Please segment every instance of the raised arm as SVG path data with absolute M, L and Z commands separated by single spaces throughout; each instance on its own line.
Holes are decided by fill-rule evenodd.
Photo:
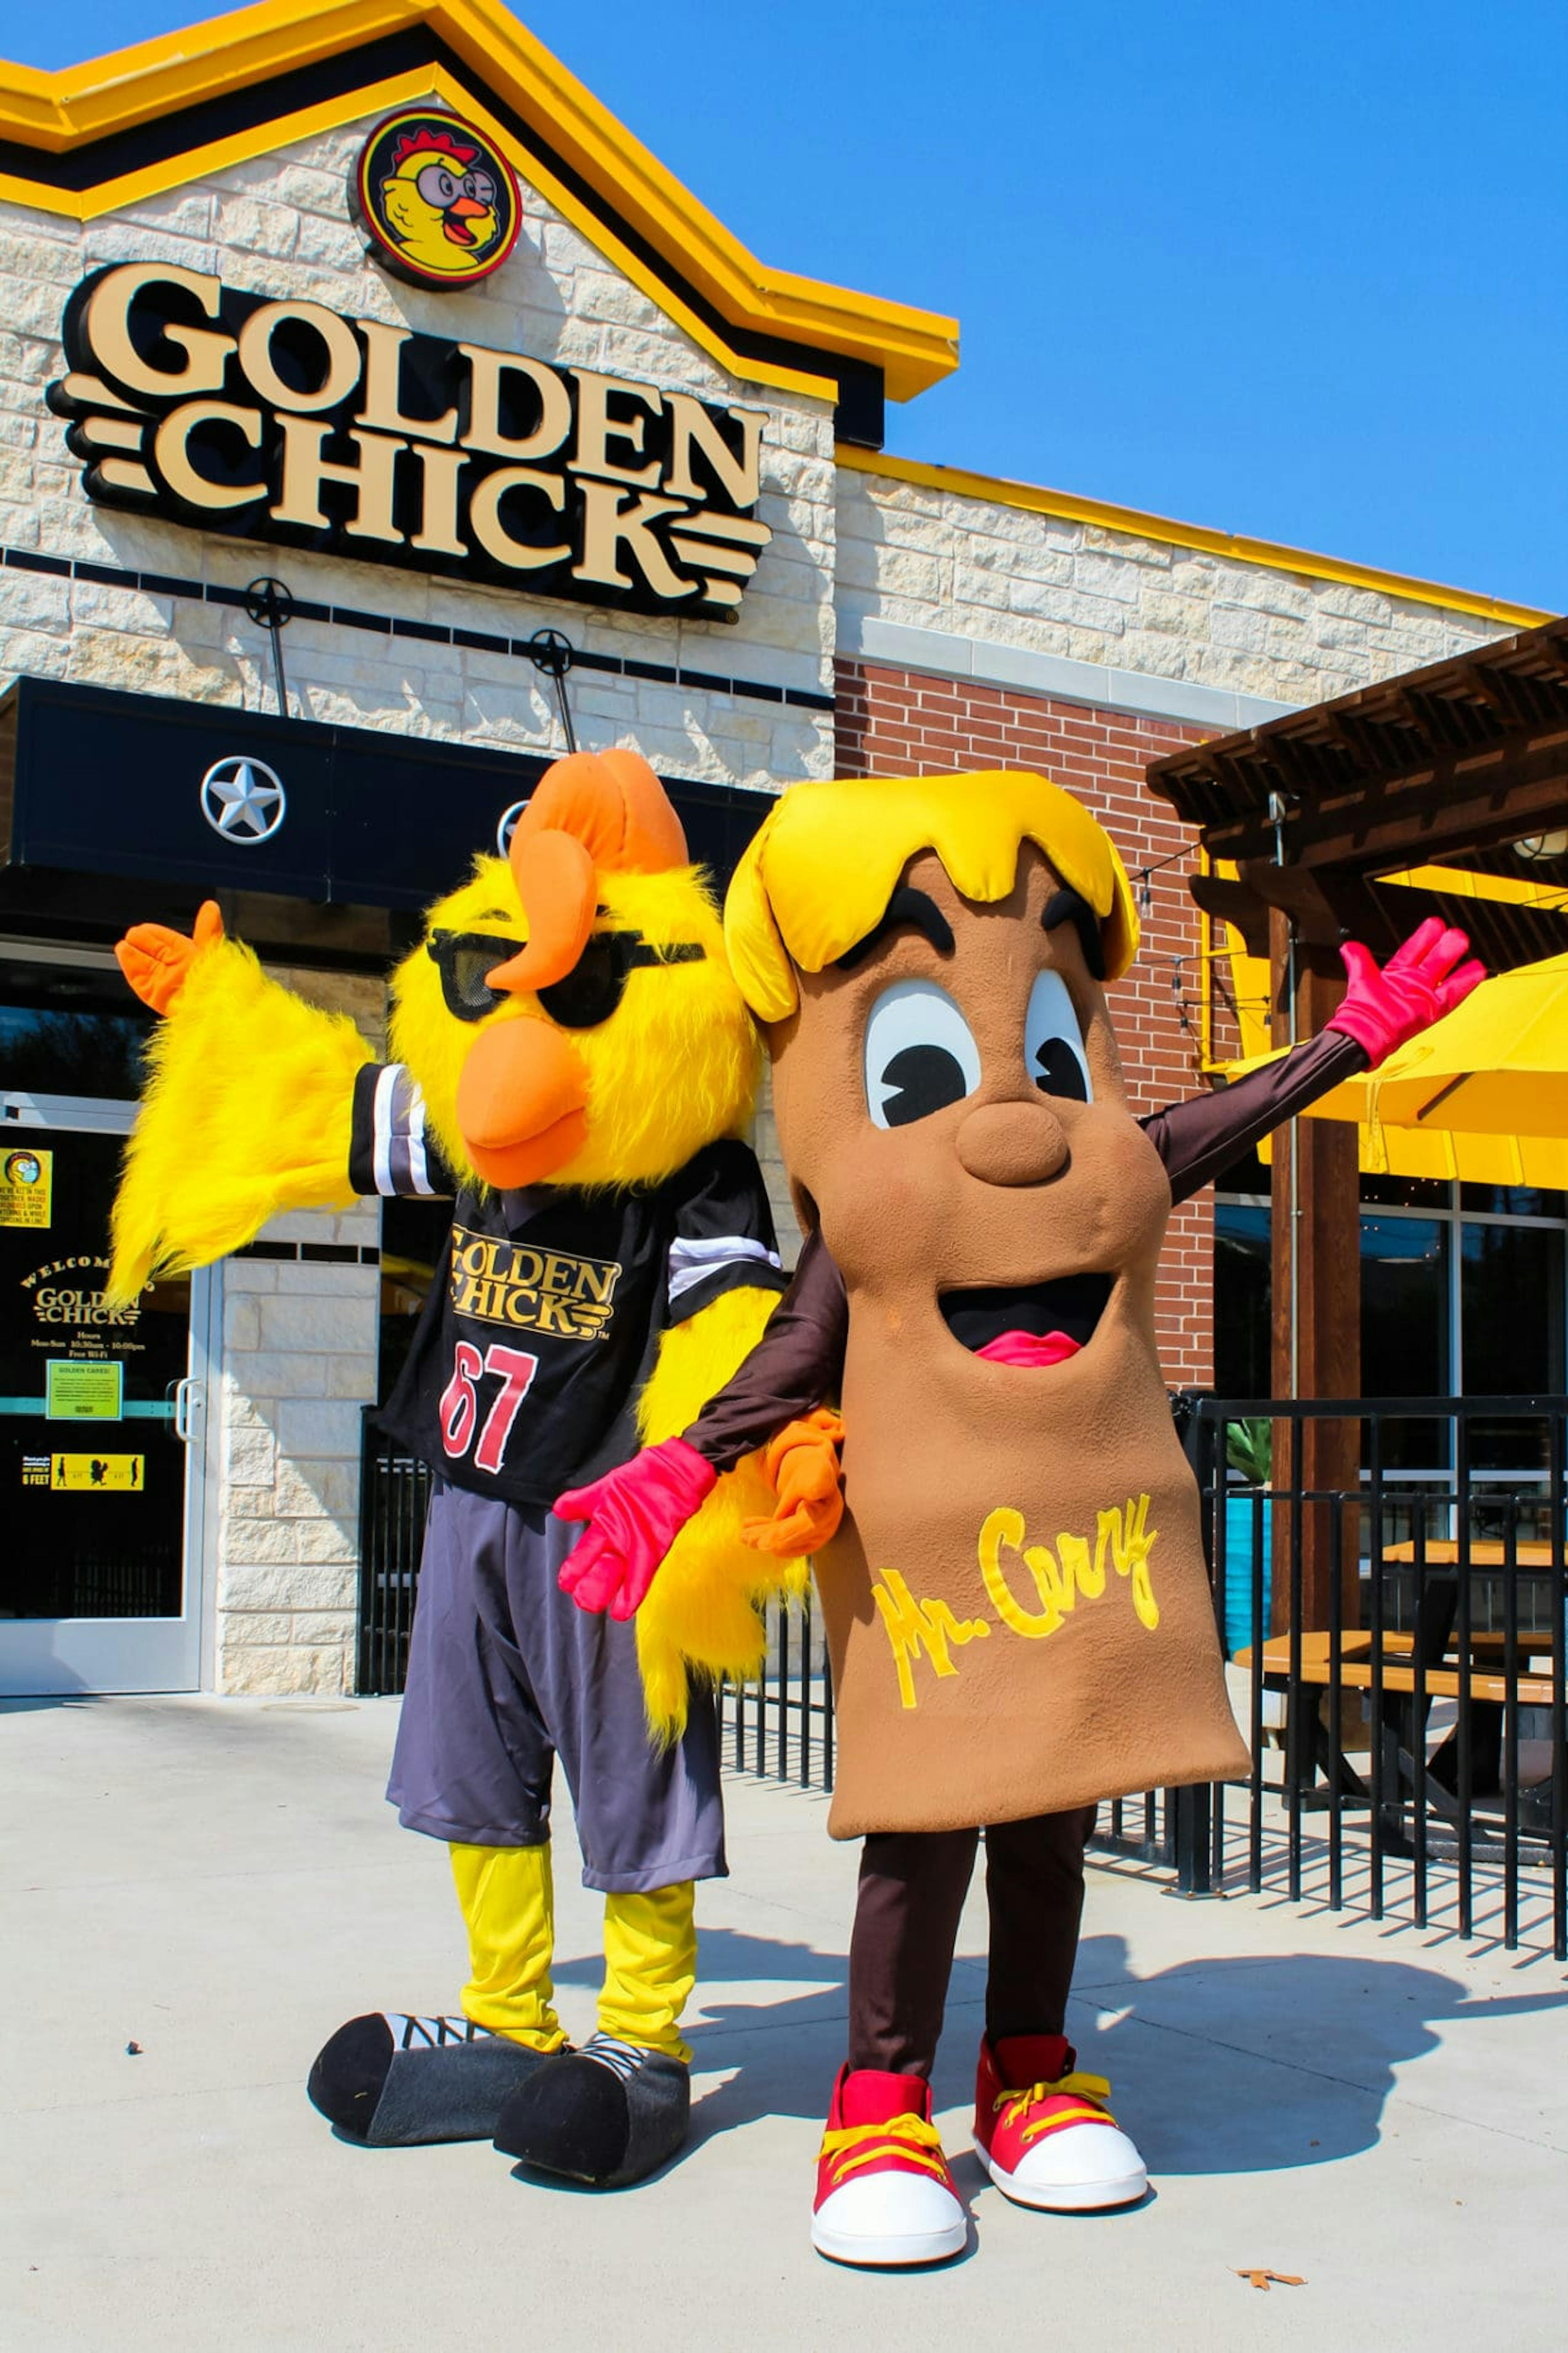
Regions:
M 1326 1029 L 1322 1034 L 1231 1084 L 1158 1112 L 1140 1123 L 1163 1159 L 1175 1203 L 1189 1198 L 1266 1135 L 1346 1079 L 1369 1067 L 1366 1050 L 1354 1038 Z
M 349 1166 L 355 1078 L 373 1052 L 349 1018 L 310 1007 L 265 974 L 249 948 L 225 937 L 216 905 L 205 904 L 190 937 L 159 925 L 137 925 L 117 950 L 122 969 L 135 993 L 162 1016 L 148 1048 L 150 1076 L 127 1152 L 112 1218 L 113 1252 L 108 1292 L 116 1301 L 132 1297 L 154 1272 L 203 1265 L 247 1242 L 280 1209 L 347 1208 L 354 1198 Z
M 1264 1136 L 1358 1071 L 1378 1066 L 1388 1055 L 1457 1007 L 1484 977 L 1484 968 L 1469 955 L 1467 934 L 1429 917 L 1380 969 L 1365 946 L 1349 941 L 1341 952 L 1350 978 L 1345 996 L 1321 1035 L 1230 1086 L 1157 1113 L 1142 1123 L 1165 1164 L 1175 1202 L 1187 1199 Z

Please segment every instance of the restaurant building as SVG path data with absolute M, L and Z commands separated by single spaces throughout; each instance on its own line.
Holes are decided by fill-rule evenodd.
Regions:
M 884 452 L 887 414 L 958 365 L 955 321 L 797 277 L 757 261 L 493 0 L 267 1 L 205 27 L 55 75 L 0 66 L 0 1481 L 11 1537 L 0 1572 L 0 1691 L 171 1689 L 337 1694 L 354 1683 L 362 1420 L 394 1373 L 437 1240 L 395 1207 L 280 1219 L 256 1247 L 112 1318 L 100 1301 L 108 1207 L 146 1029 L 110 952 L 128 922 L 188 923 L 206 895 L 282 979 L 381 1038 L 386 966 L 566 744 L 637 745 L 668 780 L 697 853 L 724 875 L 772 792 L 798 776 L 1037 765 L 1089 801 L 1117 838 L 1142 902 L 1147 947 L 1118 1005 L 1136 1109 L 1198 1086 L 1213 944 L 1186 889 L 1197 836 L 1143 781 L 1158 756 L 1507 636 L 1540 616 L 1397 575 Z M 1207 1195 L 1176 1213 L 1161 1290 L 1161 1344 L 1173 1384 L 1213 1376 L 1215 1207 Z

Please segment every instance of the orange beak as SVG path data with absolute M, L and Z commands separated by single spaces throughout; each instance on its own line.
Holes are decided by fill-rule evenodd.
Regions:
M 541 1020 L 522 1017 L 500 1022 L 478 1034 L 459 1076 L 456 1100 L 457 1120 L 474 1167 L 488 1183 L 505 1190 L 544 1181 L 573 1158 L 585 1142 L 588 1076 L 583 1062 L 562 1032 Z
M 486 206 L 475 200 L 463 195 L 457 198 L 448 208 L 450 214 L 460 219 L 483 216 L 487 210 Z

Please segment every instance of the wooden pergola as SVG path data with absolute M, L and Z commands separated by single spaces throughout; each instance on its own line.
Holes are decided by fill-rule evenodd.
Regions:
M 1429 913 L 1461 924 L 1492 972 L 1568 950 L 1568 914 L 1445 889 L 1441 869 L 1489 871 L 1568 885 L 1568 619 L 1562 619 L 1248 730 L 1185 749 L 1149 766 L 1148 784 L 1197 829 L 1211 860 L 1235 863 L 1236 880 L 1199 875 L 1191 885 L 1200 906 L 1238 926 L 1252 954 L 1269 954 L 1273 1035 L 1279 1044 L 1316 1035 L 1343 994 L 1340 941 L 1356 936 L 1384 956 Z M 1279 1397 L 1355 1398 L 1361 1391 L 1358 1134 L 1344 1122 L 1300 1121 L 1293 1151 L 1277 1150 L 1272 1162 L 1273 1392 Z M 1310 1428 L 1303 1440 L 1302 1479 L 1309 1488 L 1355 1486 L 1357 1430 L 1327 1421 Z M 1308 1563 L 1306 1624 L 1326 1624 L 1326 1556 Z M 1356 1617 L 1355 1554 L 1352 1546 L 1344 1567 L 1346 1623 Z

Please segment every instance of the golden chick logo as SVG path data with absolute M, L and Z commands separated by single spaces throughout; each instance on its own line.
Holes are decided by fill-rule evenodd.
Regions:
M 465 123 L 445 115 L 414 111 L 390 117 L 371 134 L 361 153 L 354 180 L 358 214 L 370 237 L 372 258 L 418 284 L 435 287 L 469 285 L 496 270 L 512 251 L 519 232 L 521 207 L 516 182 L 506 161 L 489 141 Z

